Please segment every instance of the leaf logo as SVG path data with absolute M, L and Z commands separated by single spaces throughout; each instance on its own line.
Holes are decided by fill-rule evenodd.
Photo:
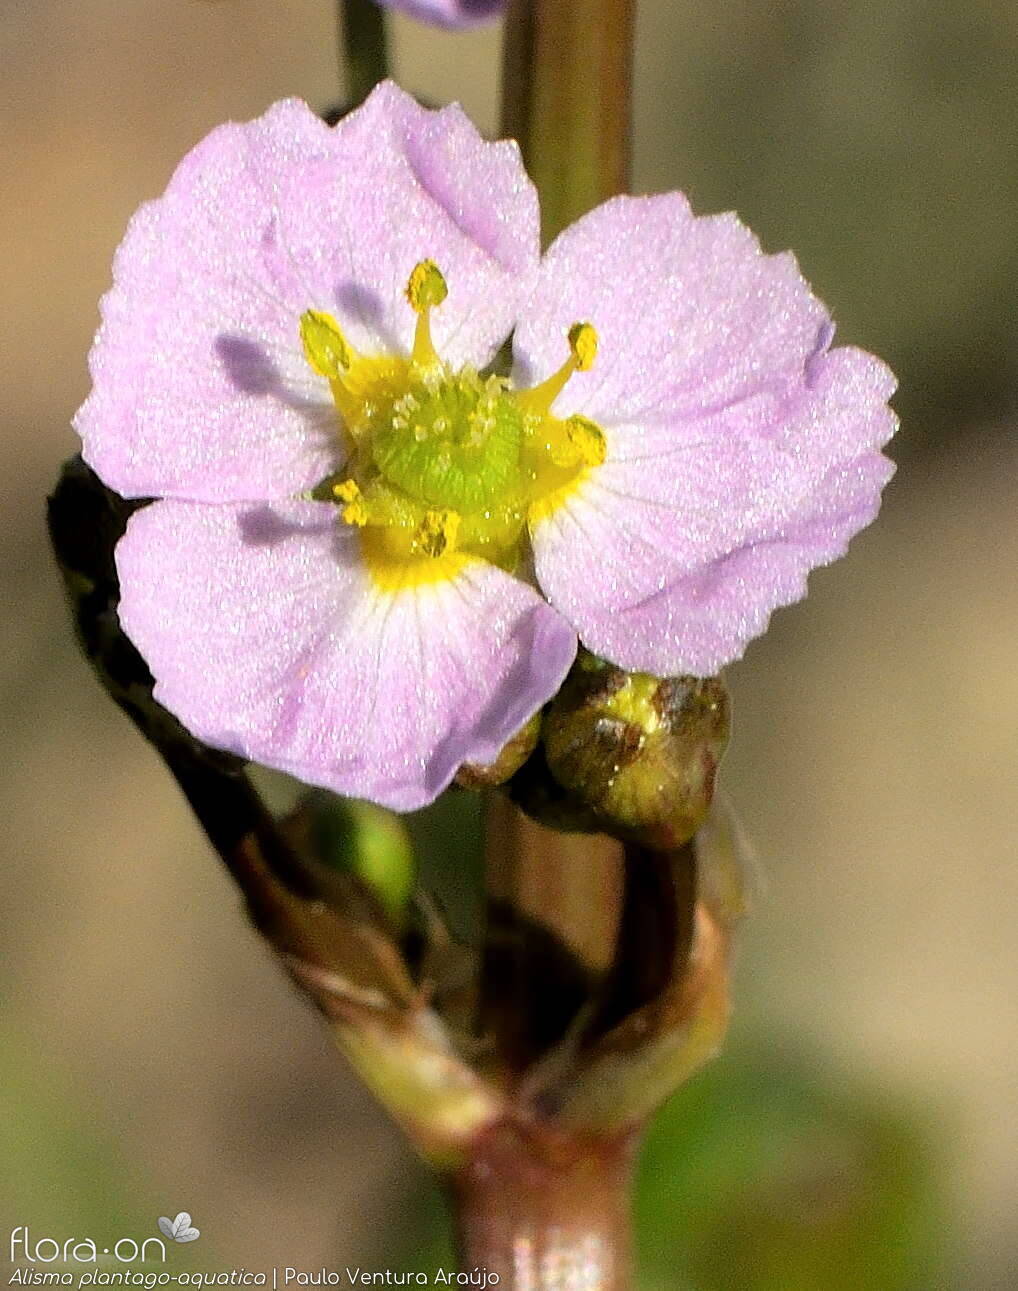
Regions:
M 200 1230 L 195 1227 L 191 1226 L 191 1215 L 186 1212 L 179 1212 L 172 1221 L 165 1216 L 158 1218 L 158 1227 L 164 1236 L 179 1243 L 185 1243 L 195 1241 L 200 1235 Z

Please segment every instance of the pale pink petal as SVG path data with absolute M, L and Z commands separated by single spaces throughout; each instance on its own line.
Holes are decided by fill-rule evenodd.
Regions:
M 311 372 L 300 353 L 299 318 L 307 308 L 335 313 L 353 343 L 371 353 L 406 352 L 415 322 L 403 291 L 414 264 L 429 256 L 439 262 L 449 281 L 449 297 L 434 319 L 434 334 L 450 361 L 486 363 L 508 331 L 537 262 L 537 201 L 513 143 L 485 144 L 457 107 L 431 113 L 388 82 L 332 130 L 299 101 L 280 102 L 255 121 L 218 127 L 183 160 L 163 197 L 139 210 L 114 262 L 114 286 L 102 303 L 103 322 L 90 359 L 94 390 L 76 418 L 86 459 L 109 485 L 128 496 L 161 495 L 200 501 L 243 501 L 289 497 L 315 483 L 340 463 L 340 435 L 327 384 Z
M 788 382 L 798 383 L 810 354 L 830 341 L 827 313 L 802 279 L 792 254 L 764 256 L 755 237 L 732 213 L 696 218 L 681 193 L 648 197 L 619 197 L 603 204 L 561 233 L 545 255 L 539 276 L 516 331 L 514 345 L 519 380 L 540 380 L 556 370 L 566 356 L 566 333 L 573 321 L 593 322 L 601 342 L 592 370 L 572 377 L 555 408 L 563 415 L 579 412 L 604 425 L 666 426 L 670 437 L 696 437 L 702 422 L 721 417 L 714 434 L 739 421 L 723 415 L 754 398 L 784 399 Z
M 401 811 L 416 808 L 436 798 L 464 761 L 490 762 L 509 738 L 557 689 L 571 664 L 577 640 L 562 618 L 524 584 L 480 560 L 468 563 L 456 579 L 395 593 L 380 591 L 363 569 L 357 532 L 337 525 L 335 508 L 317 503 L 214 507 L 170 501 L 155 503 L 134 515 L 117 549 L 122 623 L 156 678 L 155 696 L 200 739 L 345 794 L 372 799 Z
M 566 330 L 573 321 L 593 322 L 601 342 L 593 370 L 573 376 L 554 408 L 561 416 L 579 412 L 595 420 L 606 433 L 607 459 L 534 533 L 535 567 L 542 587 L 591 647 L 623 666 L 657 672 L 707 672 L 740 655 L 748 639 L 762 630 L 773 607 L 803 595 L 807 570 L 843 551 L 850 535 L 871 519 L 891 466 L 875 455 L 897 424 L 886 404 L 894 379 L 880 362 L 855 350 L 829 352 L 834 328 L 789 255 L 765 257 L 754 237 L 731 215 L 696 219 L 681 194 L 610 201 L 577 223 L 552 245 L 515 340 L 518 379 L 541 380 L 561 363 Z
M 741 656 L 748 642 L 765 631 L 773 608 L 799 600 L 806 594 L 808 571 L 844 555 L 850 539 L 876 517 L 881 489 L 893 473 L 893 464 L 877 453 L 833 470 L 813 512 L 806 512 L 783 533 L 754 541 L 707 565 L 703 570 L 682 575 L 647 599 L 607 613 L 592 609 L 583 619 L 582 639 L 588 648 L 627 669 L 647 671 L 660 675 L 711 675 Z
M 384 7 L 403 12 L 422 22 L 451 29 L 466 29 L 491 20 L 500 14 L 505 7 L 505 0 L 378 0 Z
M 114 262 L 114 286 L 101 303 L 103 321 L 90 357 L 93 391 L 76 419 L 86 458 L 105 482 L 127 496 L 168 495 L 210 500 L 285 497 L 315 483 L 336 464 L 340 437 L 327 383 L 313 374 L 301 355 L 299 333 L 300 296 L 275 268 L 279 254 L 275 191 L 280 177 L 305 169 L 312 157 L 328 155 L 330 131 L 305 105 L 287 100 L 254 122 L 219 126 L 182 161 L 163 197 L 142 207 L 134 217 Z
M 515 141 L 486 142 L 457 104 L 438 111 L 427 111 L 390 81 L 378 86 L 362 107 L 336 126 L 334 156 L 310 166 L 281 193 L 283 240 L 306 285 L 326 295 L 309 303 L 336 314 L 352 343 L 366 352 L 410 352 L 417 318 L 406 301 L 405 288 L 414 266 L 424 259 L 435 260 L 447 281 L 448 297 L 432 316 L 432 335 L 442 357 L 455 368 L 467 363 L 480 367 L 490 362 L 510 331 L 537 272 L 540 252 L 539 211 L 536 190 L 527 176 Z
M 885 401 L 893 389 L 893 378 L 877 359 L 848 348 L 815 358 L 801 390 L 745 436 L 729 438 L 725 449 L 680 440 L 676 448 L 625 457 L 610 443 L 608 459 L 534 533 L 535 565 L 541 588 L 576 628 L 585 645 L 623 667 L 654 672 L 707 674 L 740 656 L 747 642 L 765 629 L 771 610 L 805 595 L 807 571 L 842 555 L 852 535 L 872 520 L 893 467 L 879 452 L 897 424 Z

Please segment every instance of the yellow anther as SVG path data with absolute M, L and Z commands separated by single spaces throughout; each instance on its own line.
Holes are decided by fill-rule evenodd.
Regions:
M 300 316 L 300 331 L 305 355 L 310 366 L 320 375 L 331 380 L 339 379 L 343 371 L 350 366 L 351 358 L 350 349 L 335 319 L 329 314 L 314 310 L 308 310 Z
M 433 558 L 439 557 L 455 547 L 461 518 L 458 512 L 451 510 L 428 510 L 414 537 L 415 547 L 426 555 Z
M 368 511 L 359 487 L 354 479 L 348 479 L 333 485 L 332 491 L 336 500 L 347 504 L 341 509 L 341 517 L 345 523 L 358 527 L 364 527 L 368 521 Z
M 571 327 L 568 334 L 569 345 L 576 363 L 577 371 L 587 371 L 592 367 L 597 354 L 598 346 L 598 335 L 595 328 L 590 323 L 578 322 Z
M 349 478 L 336 483 L 332 487 L 332 491 L 335 498 L 340 501 L 351 503 L 361 498 L 361 491 L 355 480 Z
M 593 364 L 598 350 L 598 336 L 595 328 L 590 323 L 576 323 L 569 329 L 568 336 L 570 356 L 558 371 L 543 382 L 529 390 L 521 392 L 517 399 L 525 412 L 542 416 L 546 415 L 572 375 L 578 371 L 588 371 Z
M 448 293 L 446 282 L 441 272 L 432 260 L 424 260 L 417 264 L 411 274 L 406 290 L 407 299 L 418 316 L 412 353 L 412 362 L 419 368 L 434 368 L 440 365 L 440 360 L 432 341 L 430 326 L 430 309 L 442 304 Z
M 598 466 L 603 464 L 606 458 L 607 448 L 604 435 L 600 427 L 588 419 L 579 415 L 573 415 L 566 422 L 568 439 L 578 458 L 579 462 L 586 466 Z
M 430 308 L 441 305 L 447 297 L 448 289 L 444 277 L 434 261 L 428 259 L 418 263 L 412 272 L 406 290 L 407 299 L 416 313 L 420 313 Z

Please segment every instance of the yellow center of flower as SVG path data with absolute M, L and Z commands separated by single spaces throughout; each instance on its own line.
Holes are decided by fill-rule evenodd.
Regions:
M 447 285 L 438 267 L 428 259 L 415 266 L 405 293 L 418 318 L 410 358 L 362 356 L 346 340 L 334 317 L 310 310 L 301 317 L 301 334 L 307 361 L 316 372 L 329 380 L 348 449 L 344 471 L 321 482 L 311 496 L 338 504 L 342 521 L 361 529 L 363 553 L 374 578 L 387 587 L 454 576 L 468 557 L 480 557 L 511 571 L 520 560 L 528 528 L 556 508 L 589 470 L 605 461 L 605 437 L 598 426 L 583 417 L 555 418 L 550 409 L 573 373 L 591 368 L 597 353 L 597 334 L 589 323 L 576 323 L 568 332 L 569 356 L 556 374 L 531 390 L 513 391 L 505 378 L 465 367 L 455 372 L 439 356 L 431 339 L 430 314 L 447 298 Z

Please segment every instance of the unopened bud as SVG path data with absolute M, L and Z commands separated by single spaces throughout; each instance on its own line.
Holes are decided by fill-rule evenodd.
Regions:
M 541 715 L 539 711 L 507 742 L 494 762 L 487 764 L 468 763 L 461 766 L 456 778 L 456 783 L 465 789 L 478 790 L 504 784 L 522 767 L 536 747 L 540 735 Z
M 400 817 L 385 809 L 365 801 L 339 798 L 330 794 L 314 794 L 310 800 L 313 837 L 316 853 L 327 866 L 352 873 L 371 889 L 395 924 L 401 926 L 416 882 L 416 865 L 410 838 Z
M 676 848 L 692 836 L 705 818 L 711 802 L 717 768 L 728 741 L 730 710 L 727 688 L 719 678 L 674 677 L 662 679 L 645 673 L 627 673 L 590 655 L 582 655 L 546 713 L 542 735 L 548 768 L 558 783 L 595 814 L 602 829 L 656 848 Z

